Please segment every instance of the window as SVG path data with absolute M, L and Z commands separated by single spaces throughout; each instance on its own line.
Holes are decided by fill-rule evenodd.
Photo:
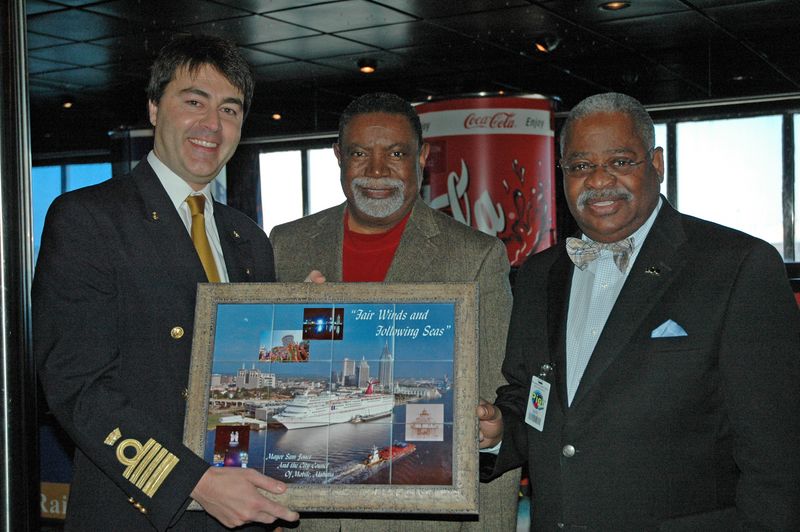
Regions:
M 262 153 L 259 157 L 261 198 L 262 206 L 263 228 L 268 235 L 274 226 L 303 217 L 302 165 L 301 154 L 299 150 Z
M 308 150 L 308 213 L 312 214 L 341 203 L 345 200 L 340 181 L 340 173 L 338 164 L 332 148 Z
M 668 176 L 667 157 L 667 126 L 664 124 L 655 124 L 655 147 L 663 147 L 664 171 L 664 178 L 661 184 L 660 191 L 663 196 L 667 198 L 667 180 Z
M 32 215 L 34 246 L 34 260 L 38 255 L 43 227 L 47 211 L 53 200 L 62 193 L 95 184 L 111 178 L 112 172 L 111 163 L 96 163 L 94 164 L 75 164 L 32 167 L 31 187 L 32 195 Z
M 800 260 L 800 224 L 797 223 L 800 216 L 800 184 L 796 176 L 800 175 L 800 115 L 794 114 L 794 143 L 795 147 L 794 154 L 794 211 L 792 218 L 794 221 L 794 257 L 785 257 L 789 260 Z
M 760 117 L 678 123 L 677 128 L 678 204 L 681 212 L 729 226 L 763 239 L 772 244 L 783 254 L 782 173 L 782 117 L 778 115 Z
M 300 218 L 306 213 L 312 214 L 343 202 L 345 198 L 341 189 L 338 164 L 331 148 L 282 151 L 263 153 L 259 156 L 263 228 L 269 234 L 274 226 Z M 307 159 L 306 171 L 304 175 L 302 160 L 304 154 Z M 304 205 L 303 195 L 304 183 L 308 202 Z

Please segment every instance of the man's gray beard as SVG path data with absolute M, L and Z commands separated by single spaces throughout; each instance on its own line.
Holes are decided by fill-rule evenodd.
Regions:
M 384 218 L 393 214 L 403 206 L 405 185 L 402 180 L 391 178 L 362 178 L 354 178 L 351 182 L 351 191 L 353 195 L 353 201 L 357 209 L 368 216 L 375 218 Z M 389 197 L 381 199 L 371 198 L 365 195 L 360 187 L 364 187 L 375 186 L 376 184 L 382 187 L 394 187 L 394 189 Z

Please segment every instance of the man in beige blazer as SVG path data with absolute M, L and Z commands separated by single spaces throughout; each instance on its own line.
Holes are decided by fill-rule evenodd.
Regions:
M 376 93 L 359 97 L 344 110 L 339 122 L 339 140 L 334 149 L 341 171 L 341 182 L 347 201 L 340 205 L 301 219 L 275 227 L 270 236 L 274 248 L 277 280 L 285 282 L 302 281 L 312 272 L 311 277 L 330 281 L 441 282 L 477 282 L 479 286 L 480 352 L 480 395 L 493 400 L 496 388 L 504 383 L 500 374 L 511 307 L 511 295 L 508 279 L 509 265 L 503 244 L 497 239 L 477 231 L 427 206 L 418 196 L 422 172 L 429 148 L 422 140 L 420 121 L 412 107 L 394 94 Z M 480 514 L 478 520 L 454 516 L 381 516 L 338 514 L 301 516 L 299 529 L 306 531 L 431 531 L 454 530 L 511 531 L 515 529 L 519 471 L 512 471 L 494 482 L 480 486 Z

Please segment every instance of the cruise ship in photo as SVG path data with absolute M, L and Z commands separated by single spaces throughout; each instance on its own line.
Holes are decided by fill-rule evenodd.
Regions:
M 323 392 L 317 395 L 307 393 L 295 396 L 281 413 L 274 416 L 274 420 L 282 424 L 288 429 L 305 428 L 339 423 L 367 421 L 373 419 L 390 415 L 394 406 L 394 395 L 373 392 L 373 383 L 370 383 L 364 393 L 339 393 Z

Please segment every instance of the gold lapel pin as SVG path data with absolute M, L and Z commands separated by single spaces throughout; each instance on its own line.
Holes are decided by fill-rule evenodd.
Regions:
M 240 234 L 235 230 L 232 231 L 232 235 L 235 239 L 239 239 L 240 238 Z
M 660 274 L 660 269 L 656 267 L 653 266 L 649 267 L 645 270 L 646 273 L 655 276 L 659 276 Z
M 151 214 L 151 217 L 153 221 L 157 221 L 159 220 L 159 216 L 157 212 L 155 211 L 154 210 Z

